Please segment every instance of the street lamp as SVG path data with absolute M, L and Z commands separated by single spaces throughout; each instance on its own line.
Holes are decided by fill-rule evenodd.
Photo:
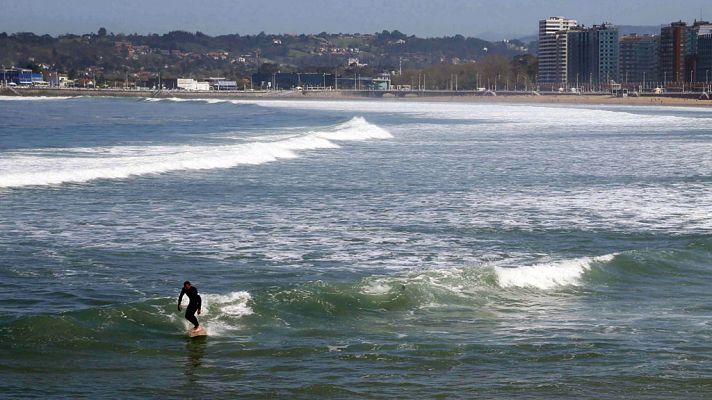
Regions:
M 690 73 L 690 91 L 693 91 L 693 76 L 694 70 L 691 70 Z

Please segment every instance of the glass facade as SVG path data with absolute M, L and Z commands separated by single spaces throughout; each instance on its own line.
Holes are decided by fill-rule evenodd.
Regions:
M 620 51 L 619 34 L 617 28 L 611 25 L 604 24 L 587 28 L 579 27 L 568 32 L 568 46 L 567 50 L 568 66 L 567 76 L 570 85 L 595 84 L 608 84 L 619 79 Z
M 641 84 L 644 82 L 650 82 L 657 81 L 658 77 L 658 63 L 659 37 L 648 35 L 630 35 L 622 38 L 620 46 L 620 78 L 623 83 L 632 83 Z
M 8 84 L 13 83 L 17 85 L 33 85 L 46 83 L 45 82 L 41 73 L 37 73 L 27 69 L 9 69 L 1 70 L 0 68 L 0 79 L 2 79 L 4 83 Z
M 696 76 L 698 82 L 704 82 L 708 83 L 712 81 L 712 33 L 710 34 L 700 35 L 697 39 L 697 72 Z

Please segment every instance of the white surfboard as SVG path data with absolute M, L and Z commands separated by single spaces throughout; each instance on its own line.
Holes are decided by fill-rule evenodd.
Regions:
M 189 337 L 207 336 L 207 331 L 203 325 L 199 326 L 197 330 L 195 329 L 189 329 L 187 333 Z

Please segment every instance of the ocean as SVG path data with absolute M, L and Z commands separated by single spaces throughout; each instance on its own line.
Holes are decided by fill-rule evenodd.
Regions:
M 712 396 L 712 109 L 650 107 L 400 101 L 211 100 L 79 98 L 0 98 L 0 283 L 0 398 L 267 398 L 704 399 Z M 185 279 L 197 287 L 204 303 L 199 319 L 210 335 L 192 339 L 185 336 L 189 325 L 177 308 L 177 297 Z

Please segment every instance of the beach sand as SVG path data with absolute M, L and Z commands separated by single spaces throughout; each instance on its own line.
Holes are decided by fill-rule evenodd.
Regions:
M 366 100 L 440 102 L 507 103 L 566 104 L 599 105 L 678 106 L 712 107 L 712 100 L 699 100 L 695 94 L 691 98 L 667 96 L 650 96 L 638 97 L 630 96 L 625 98 L 606 95 L 558 95 L 554 94 L 534 95 L 511 95 L 485 96 L 478 93 L 465 93 L 461 92 L 454 96 L 440 93 L 428 93 L 424 95 L 415 92 L 406 93 L 404 97 L 397 97 L 391 94 L 387 94 L 383 97 L 374 95 L 370 92 L 355 93 L 348 91 L 290 91 L 268 92 L 209 92 L 165 91 L 159 92 L 127 90 L 41 89 L 24 89 L 6 90 L 0 89 L 0 95 L 9 96 L 70 96 L 147 97 L 197 99 L 205 98 L 218 99 L 232 99 L 243 100 L 256 99 L 265 100 L 269 99 L 342 100 Z

